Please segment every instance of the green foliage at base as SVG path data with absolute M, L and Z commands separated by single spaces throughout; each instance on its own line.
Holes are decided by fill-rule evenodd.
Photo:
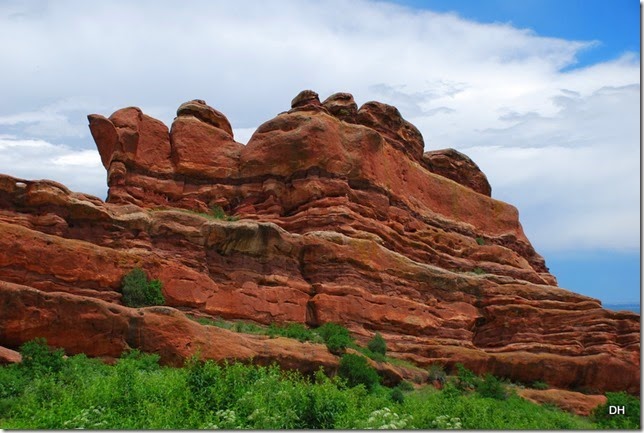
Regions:
M 183 369 L 163 367 L 158 364 L 158 356 L 132 351 L 125 354 L 112 367 L 80 354 L 63 359 L 59 351 L 48 349 L 41 341 L 23 346 L 23 355 L 31 362 L 0 367 L 0 429 L 117 429 L 125 430 L 148 429 L 379 429 L 447 429 L 451 428 L 496 430 L 529 429 L 549 430 L 639 427 L 639 400 L 624 394 L 608 394 L 609 404 L 626 406 L 627 417 L 632 423 L 618 425 L 597 413 L 597 424 L 550 407 L 539 406 L 512 395 L 505 400 L 483 397 L 477 392 L 461 393 L 449 380 L 441 392 L 428 385 L 415 390 L 403 386 L 392 390 L 375 383 L 369 391 L 364 384 L 349 386 L 348 380 L 339 377 L 329 378 L 320 370 L 311 377 L 277 368 L 190 360 Z
M 432 364 L 427 368 L 428 374 L 428 380 L 431 382 L 437 382 L 442 385 L 446 385 L 445 384 L 447 380 L 447 376 L 442 365 Z
M 455 384 L 457 388 L 461 391 L 468 391 L 476 389 L 480 382 L 480 378 L 474 373 L 470 370 L 464 367 L 464 365 L 460 363 L 456 363 L 456 368 L 457 372 Z
M 346 380 L 348 385 L 352 387 L 362 385 L 368 390 L 372 390 L 376 385 L 380 383 L 380 378 L 375 369 L 368 364 L 367 359 L 361 356 L 352 354 L 344 354 L 341 359 L 338 372 L 339 376 Z
M 597 424 L 600 429 L 625 429 L 640 430 L 640 400 L 624 392 L 618 393 L 606 393 L 607 403 L 598 407 L 593 411 L 592 418 Z M 624 414 L 615 414 L 611 415 L 609 411 L 610 406 L 624 406 Z
M 500 380 L 490 374 L 486 374 L 483 379 L 477 384 L 476 392 L 483 397 L 492 398 L 500 400 L 504 400 L 508 398 L 509 394 Z
M 139 268 L 135 268 L 123 277 L 122 284 L 122 289 L 123 303 L 130 307 L 141 307 L 158 305 L 162 305 L 166 302 L 161 291 L 162 287 L 160 280 L 155 280 L 149 281 L 144 271 Z
M 44 375 L 50 373 L 56 373 L 63 369 L 64 361 L 64 351 L 61 349 L 55 349 L 48 346 L 45 338 L 37 338 L 33 340 L 25 343 L 20 348 L 20 352 L 22 356 L 22 361 L 21 365 L 25 370 L 34 375 Z

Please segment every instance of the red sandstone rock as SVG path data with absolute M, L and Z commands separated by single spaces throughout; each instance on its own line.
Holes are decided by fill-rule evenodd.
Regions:
M 351 123 L 356 123 L 358 112 L 358 108 L 352 95 L 348 93 L 335 93 L 327 98 L 322 104 L 329 112 L 332 115 L 343 121 Z
M 311 90 L 302 90 L 291 102 L 291 108 L 295 109 L 296 108 L 303 107 L 309 105 L 320 106 L 319 97 L 317 93 Z
M 19 352 L 9 349 L 0 346 L 0 364 L 8 364 L 19 363 L 23 360 Z
M 71 353 L 88 350 L 93 356 L 116 356 L 128 346 L 160 352 L 167 362 L 178 363 L 198 345 L 214 359 L 254 357 L 264 363 L 275 357 L 283 365 L 305 369 L 336 364 L 316 349 L 313 363 L 304 359 L 309 347 L 205 330 L 171 309 L 146 310 L 142 316 L 121 305 L 120 280 L 134 267 L 142 267 L 151 278 L 160 278 L 168 305 L 195 313 L 264 323 L 297 322 L 315 326 L 331 321 L 344 323 L 363 345 L 378 330 L 386 340 L 390 355 L 425 366 L 439 362 L 450 369 L 459 361 L 479 373 L 487 372 L 528 383 L 539 379 L 561 388 L 584 386 L 602 391 L 639 391 L 639 314 L 602 310 L 599 301 L 561 289 L 523 233 L 515 208 L 476 191 L 484 175 L 464 158 L 449 160 L 448 172 L 434 173 L 422 162 L 422 137 L 390 106 L 368 102 L 352 118 L 354 102 L 349 94 L 336 94 L 320 104 L 315 92 L 303 92 L 293 103 L 294 108 L 261 125 L 246 146 L 235 143 L 224 116 L 197 100 L 182 105 L 170 131 L 135 108 L 120 109 L 109 118 L 89 115 L 90 127 L 108 172 L 109 194 L 107 203 L 50 181 L 30 181 L 0 175 L 0 294 L 18 309 L 5 308 L 9 320 L 0 333 L 0 345 L 13 349 L 34 336 L 53 337 Z M 238 221 L 218 220 L 206 214 L 215 205 L 242 218 Z M 60 326 L 74 328 L 69 337 L 55 335 L 64 329 L 52 323 L 59 311 L 68 311 Z M 399 368 L 378 366 L 391 381 L 404 377 Z
M 361 124 L 370 127 L 377 131 L 389 140 L 394 145 L 406 153 L 414 160 L 421 160 L 424 148 L 424 143 L 422 135 L 415 126 L 403 119 L 397 108 L 386 104 L 372 101 L 366 103 L 358 110 L 357 121 Z
M 460 184 L 468 187 L 484 195 L 491 196 L 491 187 L 485 175 L 479 168 L 470 158 L 454 149 L 445 149 L 433 151 L 425 152 L 422 157 L 422 162 L 427 169 L 432 172 L 448 178 Z
M 602 395 L 587 395 L 577 392 L 554 389 L 543 390 L 525 389 L 517 390 L 517 394 L 523 398 L 537 404 L 553 404 L 566 411 L 582 416 L 589 416 L 595 408 L 607 402 L 606 396 Z
M 224 114 L 207 105 L 205 101 L 201 100 L 193 100 L 183 104 L 177 109 L 177 117 L 188 117 L 192 116 L 205 123 L 222 130 L 228 134 L 232 140 L 233 136 L 233 132 L 230 123 Z

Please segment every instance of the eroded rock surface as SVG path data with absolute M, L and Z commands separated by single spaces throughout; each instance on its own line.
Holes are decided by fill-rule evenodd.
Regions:
M 545 390 L 523 389 L 517 392 L 520 397 L 537 404 L 550 404 L 555 405 L 564 410 L 582 416 L 589 416 L 595 408 L 607 402 L 606 396 L 602 395 L 587 395 L 582 393 L 571 391 L 552 389 Z
M 160 352 L 166 362 L 175 363 L 198 350 L 212 358 L 276 359 L 282 365 L 308 370 L 318 365 L 332 369 L 338 360 L 323 348 L 229 333 L 189 321 L 180 311 L 265 323 L 300 322 L 314 327 L 330 321 L 345 324 L 362 344 L 379 331 L 387 342 L 390 355 L 424 366 L 437 362 L 452 368 L 457 361 L 478 372 L 487 372 L 528 383 L 539 380 L 557 387 L 639 391 L 639 314 L 603 310 L 599 301 L 558 288 L 555 279 L 523 233 L 515 207 L 490 197 L 486 178 L 469 158 L 447 151 L 423 154 L 423 136 L 393 107 L 371 101 L 358 109 L 350 94 L 334 94 L 321 104 L 316 92 L 304 91 L 293 100 L 292 108 L 260 126 L 245 147 L 235 141 L 226 116 L 197 99 L 181 106 L 171 128 L 133 108 L 121 109 L 109 117 L 89 115 L 90 127 L 108 174 L 109 193 L 107 202 L 71 191 L 59 183 L 0 176 L 0 290 L 2 318 L 0 345 L 13 350 L 34 336 L 44 336 L 73 353 L 88 350 L 95 356 L 115 356 L 130 346 Z M 168 308 L 136 310 L 121 306 L 120 280 L 134 267 L 142 267 L 151 278 L 161 279 Z M 236 217 L 238 221 L 214 218 L 213 207 Z M 404 374 L 391 371 L 384 375 L 398 381 Z

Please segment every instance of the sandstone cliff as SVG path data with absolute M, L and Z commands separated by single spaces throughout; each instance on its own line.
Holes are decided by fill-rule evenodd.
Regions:
M 72 353 L 85 352 L 95 356 L 115 356 L 131 346 L 161 353 L 163 361 L 176 364 L 196 351 L 215 359 L 275 360 L 287 367 L 333 369 L 338 361 L 324 346 L 232 334 L 189 321 L 180 311 L 267 323 L 299 322 L 314 326 L 333 321 L 344 324 L 363 343 L 379 330 L 393 355 L 423 366 L 438 362 L 450 367 L 460 361 L 471 369 L 526 382 L 541 380 L 558 387 L 639 392 L 639 314 L 602 310 L 599 301 L 558 288 L 555 279 L 523 233 L 515 207 L 492 198 L 489 182 L 473 161 L 453 149 L 425 152 L 422 135 L 391 106 L 371 101 L 358 108 L 350 94 L 338 93 L 320 102 L 316 93 L 305 90 L 292 101 L 292 108 L 260 126 L 246 146 L 236 142 L 226 116 L 197 99 L 181 105 L 171 128 L 130 106 L 109 116 L 88 115 L 90 127 L 108 175 L 108 202 L 70 191 L 59 183 L 0 177 L 0 345 L 12 349 L 39 335 Z M 152 278 L 161 279 L 168 307 L 132 309 L 120 305 L 120 279 L 134 267 L 142 267 Z M 217 207 L 239 220 L 216 220 L 207 214 Z

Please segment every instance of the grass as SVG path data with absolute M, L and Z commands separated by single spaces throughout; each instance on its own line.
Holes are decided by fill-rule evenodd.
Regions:
M 592 420 L 571 415 L 554 408 L 535 405 L 512 394 L 504 400 L 485 397 L 474 391 L 460 391 L 450 384 L 440 391 L 428 386 L 413 390 L 401 387 L 396 391 L 371 382 L 371 390 L 358 382 L 354 387 L 341 377 L 328 377 L 320 370 L 312 377 L 306 377 L 297 372 L 282 370 L 275 366 L 264 367 L 238 364 L 220 364 L 192 359 L 182 368 L 161 367 L 158 363 L 158 356 L 133 352 L 127 353 L 112 366 L 82 355 L 59 358 L 59 352 L 45 351 L 31 347 L 31 364 L 0 366 L 0 429 L 237 429 L 332 429 L 398 428 L 415 429 L 445 428 L 459 426 L 464 429 L 592 429 L 598 427 Z M 620 395 L 612 400 L 629 404 L 640 401 L 629 396 L 628 402 Z M 626 423 L 629 428 L 640 427 Z
M 315 329 L 309 328 L 302 324 L 298 323 L 272 324 L 268 326 L 256 324 L 252 322 L 238 321 L 228 321 L 219 318 L 215 319 L 203 317 L 198 317 L 188 314 L 187 317 L 203 325 L 210 326 L 215 326 L 236 332 L 265 335 L 272 337 L 282 337 L 296 339 L 301 342 L 309 341 L 313 343 L 325 343 L 328 345 L 331 340 L 331 345 L 330 349 L 342 351 L 349 345 L 357 347 L 349 335 L 348 330 L 340 325 L 329 323 Z M 338 347 L 334 346 L 337 342 Z

